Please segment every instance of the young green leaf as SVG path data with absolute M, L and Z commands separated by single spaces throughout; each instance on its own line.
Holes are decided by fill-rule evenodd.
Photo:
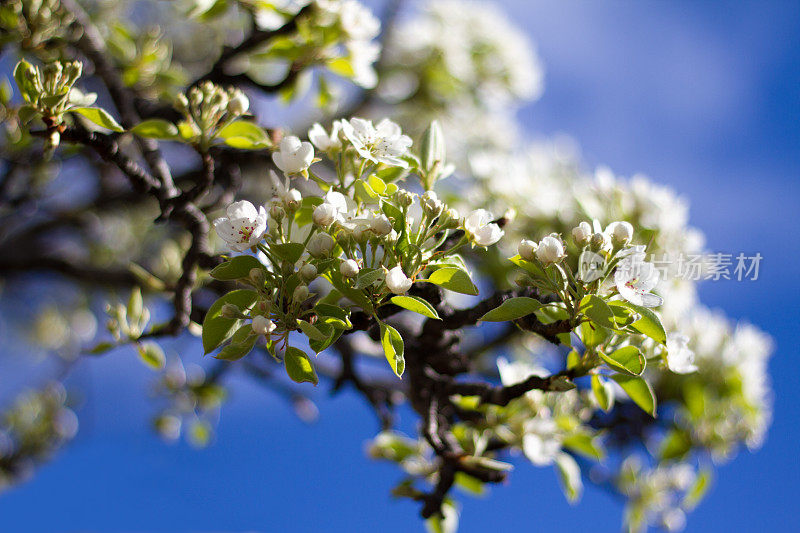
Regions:
M 594 373 L 591 378 L 591 388 L 595 399 L 602 410 L 608 412 L 613 406 L 614 401 L 613 390 L 611 391 L 607 388 L 606 384 L 600 376 Z
M 506 300 L 499 306 L 483 315 L 478 321 L 497 322 L 515 320 L 533 313 L 537 310 L 542 307 L 542 303 L 533 298 L 527 297 L 514 297 Z
M 427 280 L 419 280 L 422 281 L 427 281 L 452 291 L 470 295 L 478 295 L 478 289 L 472 281 L 469 275 L 464 271 L 458 268 L 452 267 L 439 268 L 431 274 Z
M 385 275 L 383 269 L 377 268 L 364 268 L 359 271 L 356 280 L 354 287 L 356 289 L 363 289 L 368 287 L 377 281 L 383 279 L 384 275 Z
M 436 310 L 432 305 L 423 299 L 415 296 L 395 296 L 391 298 L 391 302 L 403 308 L 433 319 L 440 319 Z
M 252 269 L 262 269 L 263 265 L 255 257 L 246 255 L 241 255 L 224 262 L 215 267 L 210 273 L 212 278 L 222 281 L 230 281 L 248 278 Z
M 209 309 L 203 321 L 202 340 L 204 350 L 206 354 L 212 351 L 233 334 L 237 327 L 241 326 L 241 319 L 227 318 L 220 315 L 223 305 L 227 303 L 237 306 L 243 312 L 251 308 L 259 298 L 256 291 L 242 289 L 233 291 L 219 298 Z
M 581 300 L 580 311 L 590 319 L 595 324 L 604 327 L 614 329 L 617 327 L 613 312 L 603 299 L 595 295 L 587 295 Z
M 305 250 L 303 243 L 291 243 L 284 243 L 272 245 L 270 249 L 278 258 L 291 263 L 296 263 L 300 258 Z
M 268 147 L 270 143 L 269 137 L 263 129 L 251 122 L 243 120 L 237 120 L 227 125 L 218 132 L 217 136 L 225 141 L 225 143 L 234 148 L 251 149 L 258 149 Z
M 666 344 L 666 333 L 660 319 L 657 314 L 648 308 L 636 305 L 626 301 L 611 301 L 608 306 L 618 306 L 625 307 L 634 311 L 639 314 L 641 318 L 632 323 L 631 327 L 637 331 L 645 335 L 662 344 Z
M 345 309 L 337 305 L 334 305 L 320 301 L 315 305 L 314 310 L 321 322 L 327 323 L 336 328 L 346 330 L 352 327 L 349 317 L 350 313 L 348 309 Z
M 321 331 L 316 327 L 308 322 L 302 320 L 298 320 L 297 324 L 300 330 L 310 339 L 320 341 L 324 341 L 329 338 L 330 334 L 326 334 Z
M 387 360 L 395 373 L 398 377 L 402 377 L 405 365 L 404 354 L 404 344 L 402 338 L 395 328 L 387 324 L 380 323 L 381 343 Z
M 611 376 L 637 405 L 653 417 L 656 418 L 656 398 L 653 390 L 649 383 L 643 378 L 626 374 L 616 374 Z
M 165 367 L 166 363 L 166 357 L 161 347 L 155 342 L 149 341 L 137 344 L 137 350 L 143 362 L 152 368 L 157 369 L 161 369 Z
M 117 132 L 121 132 L 125 131 L 122 127 L 108 112 L 101 108 L 87 107 L 78 107 L 67 110 L 70 112 L 78 113 L 94 123 L 104 128 Z
M 179 138 L 179 132 L 177 127 L 172 123 L 162 119 L 148 119 L 134 126 L 130 131 L 135 134 L 141 137 L 163 140 L 173 140 Z
M 572 456 L 566 453 L 559 453 L 555 459 L 562 490 L 570 503 L 574 503 L 580 498 L 583 488 L 580 467 Z
M 638 376 L 642 374 L 646 366 L 646 360 L 640 349 L 634 346 L 625 346 L 616 350 L 610 354 L 606 354 L 601 351 L 598 352 L 602 359 L 612 368 L 620 372 Z
M 599 460 L 603 460 L 605 456 L 605 452 L 597 440 L 587 433 L 575 433 L 564 438 L 563 445 L 577 453 L 591 459 Z
M 312 383 L 316 386 L 319 380 L 312 363 L 307 354 L 301 350 L 290 346 L 286 350 L 284 357 L 284 362 L 288 376 L 294 381 L 298 383 L 308 382 Z
M 253 332 L 251 324 L 247 323 L 239 327 L 232 337 L 230 344 L 222 348 L 215 358 L 220 360 L 235 361 L 243 358 L 251 352 L 259 336 Z

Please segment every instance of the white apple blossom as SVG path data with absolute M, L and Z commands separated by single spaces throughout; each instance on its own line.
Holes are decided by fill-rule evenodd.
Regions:
M 380 20 L 373 15 L 371 11 L 359 2 L 355 0 L 345 0 L 341 2 L 339 17 L 342 28 L 348 36 L 350 38 L 357 41 L 369 41 L 378 35 L 380 31 Z
M 644 261 L 645 254 L 641 252 L 634 252 L 627 255 L 618 263 L 614 275 L 614 280 L 620 295 L 626 300 L 636 305 L 647 307 L 656 307 L 661 305 L 663 301 L 661 297 L 650 292 L 658 285 L 660 274 L 654 264 Z
M 321 124 L 315 123 L 310 129 L 308 133 L 308 137 L 311 142 L 317 149 L 323 152 L 327 152 L 338 151 L 342 145 L 339 135 L 341 130 L 341 123 L 335 120 L 332 125 L 330 135 Z
M 305 247 L 312 257 L 318 258 L 327 256 L 335 246 L 335 241 L 328 233 L 318 233 L 313 235 Z
M 536 417 L 527 421 L 525 425 L 525 432 L 523 438 L 522 448 L 525 455 L 534 465 L 541 466 L 552 464 L 556 458 L 561 449 L 561 438 L 556 423 L 549 415 L 545 416 L 545 413 L 541 412 Z
M 549 235 L 542 238 L 538 245 L 536 252 L 536 256 L 542 263 L 546 264 L 555 263 L 561 260 L 565 255 L 564 246 L 560 239 L 552 235 Z
M 575 242 L 579 246 L 584 246 L 589 243 L 592 235 L 592 229 L 588 222 L 582 221 L 579 225 L 572 229 L 571 233 Z
M 249 108 L 249 100 L 245 94 L 240 90 L 233 91 L 233 93 L 228 103 L 227 108 L 228 113 L 238 116 L 244 114 Z
M 370 228 L 375 235 L 379 237 L 382 237 L 390 234 L 393 228 L 391 222 L 387 216 L 383 214 L 375 214 L 369 218 Z
M 252 331 L 258 335 L 262 335 L 266 336 L 276 329 L 276 324 L 272 320 L 260 315 L 258 315 L 252 318 Z
M 616 221 L 609 224 L 604 232 L 610 237 L 612 241 L 618 244 L 627 244 L 632 239 L 634 230 L 632 225 L 626 221 Z
M 388 271 L 385 278 L 386 284 L 390 291 L 395 294 L 405 294 L 411 287 L 413 282 L 405 274 L 401 266 L 398 265 Z
M 324 202 L 315 208 L 312 214 L 312 219 L 316 225 L 327 227 L 335 221 L 343 222 L 346 218 L 349 206 L 347 197 L 341 193 L 333 190 L 329 190 L 324 197 Z
M 262 205 L 257 211 L 251 202 L 243 200 L 231 204 L 226 211 L 226 217 L 217 218 L 213 224 L 218 235 L 235 251 L 242 252 L 255 245 L 260 241 L 267 228 L 267 212 Z
M 504 233 L 497 223 L 491 222 L 495 219 L 491 213 L 483 209 L 479 209 L 470 213 L 464 220 L 464 228 L 472 241 L 479 246 L 488 246 L 494 244 L 500 240 Z
M 375 127 L 371 121 L 359 118 L 353 118 L 349 120 L 341 120 L 342 130 L 345 136 L 360 155 L 373 162 L 406 168 L 409 164 L 401 158 L 410 148 L 412 141 L 408 136 L 402 134 L 400 127 L 389 119 L 383 119 Z
M 305 172 L 312 163 L 314 155 L 314 149 L 310 142 L 301 141 L 297 136 L 286 136 L 280 141 L 279 150 L 272 154 L 273 161 L 278 168 L 288 176 Z
M 351 278 L 357 276 L 360 269 L 358 264 L 355 260 L 351 259 L 347 259 L 341 263 L 339 269 L 341 274 L 345 277 Z
M 666 341 L 667 355 L 667 363 L 668 367 L 673 373 L 680 374 L 687 374 L 697 371 L 697 367 L 694 363 L 695 358 L 695 354 L 688 346 L 689 338 L 683 334 L 677 333 L 670 333 L 667 337 Z
M 517 249 L 518 253 L 523 260 L 529 261 L 533 261 L 538 247 L 537 243 L 531 240 L 523 239 L 519 244 Z

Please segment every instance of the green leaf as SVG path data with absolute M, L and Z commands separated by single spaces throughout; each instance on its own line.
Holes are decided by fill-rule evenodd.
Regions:
M 301 243 L 289 243 L 273 244 L 269 249 L 279 258 L 294 264 L 298 261 L 305 251 L 305 246 Z
M 166 357 L 161 347 L 157 343 L 149 341 L 137 344 L 137 350 L 143 362 L 148 366 L 155 369 L 163 369 L 166 365 Z
M 649 383 L 644 379 L 640 377 L 623 374 L 616 374 L 611 376 L 637 405 L 653 417 L 656 418 L 656 398 L 653 390 Z
M 296 383 L 310 382 L 316 386 L 319 380 L 312 363 L 307 354 L 301 350 L 290 346 L 286 350 L 284 357 L 284 362 L 288 376 Z
M 255 257 L 246 255 L 236 256 L 229 260 L 222 263 L 214 268 L 210 273 L 212 278 L 222 281 L 230 281 L 248 278 L 251 270 L 255 268 L 262 269 L 263 265 Z
M 100 355 L 109 351 L 117 347 L 117 344 L 112 342 L 105 341 L 100 342 L 90 349 L 88 353 L 92 355 Z
M 123 132 L 124 130 L 108 112 L 101 108 L 87 107 L 70 108 L 68 111 L 78 113 L 94 123 L 104 128 L 117 132 Z
M 610 331 L 606 328 L 597 325 L 590 321 L 585 321 L 580 324 L 581 339 L 585 346 L 590 347 L 596 347 L 605 341 L 610 334 Z
M 603 449 L 590 434 L 583 433 L 577 433 L 565 437 L 562 444 L 575 452 L 591 459 L 599 460 L 603 460 L 605 456 L 605 453 Z
M 16 64 L 13 74 L 14 78 L 22 96 L 25 101 L 30 103 L 35 101 L 38 95 L 33 79 L 37 74 L 37 69 L 27 61 L 23 59 Z
M 204 350 L 206 354 L 214 350 L 228 338 L 232 335 L 235 330 L 241 325 L 241 320 L 222 317 L 220 313 L 224 304 L 229 303 L 235 305 L 244 312 L 252 307 L 258 299 L 257 291 L 241 289 L 243 290 L 235 290 L 219 298 L 209 309 L 203 321 L 202 341 Z
M 325 340 L 321 340 L 309 339 L 309 345 L 315 353 L 319 353 L 327 348 L 337 340 L 341 336 L 343 329 L 335 327 L 332 324 L 324 322 L 318 322 L 314 325 L 317 329 L 327 336 Z
M 711 486 L 713 476 L 712 471 L 708 468 L 703 468 L 695 480 L 694 484 L 687 492 L 683 500 L 683 505 L 690 510 L 696 507 L 697 505 L 703 498 Z
M 408 169 L 394 166 L 379 170 L 375 174 L 386 183 L 389 184 L 393 182 L 397 181 L 404 177 L 408 173 Z M 388 190 L 384 192 L 387 194 L 393 194 L 393 192 L 390 193 Z
M 605 362 L 612 368 L 620 372 L 638 376 L 642 374 L 646 366 L 646 360 L 640 349 L 634 346 L 624 346 L 607 355 L 600 351 L 597 352 Z
M 251 352 L 259 336 L 252 331 L 252 325 L 248 323 L 239 327 L 233 335 L 231 339 L 231 343 L 221 349 L 215 358 L 220 360 L 235 361 L 241 359 Z
M 631 324 L 631 327 L 643 334 L 662 344 L 666 344 L 666 333 L 660 319 L 657 314 L 648 308 L 636 305 L 626 301 L 613 301 L 608 303 L 611 306 L 621 306 L 632 310 L 639 314 L 641 318 Z
M 380 322 L 381 342 L 384 352 L 386 358 L 394 372 L 398 377 L 402 377 L 405 365 L 404 354 L 404 344 L 402 338 L 394 327 Z
M 217 133 L 217 137 L 223 139 L 225 143 L 234 148 L 251 149 L 258 149 L 270 146 L 270 139 L 264 130 L 254 123 L 244 120 L 237 120 L 225 126 Z
M 371 204 L 375 203 L 379 199 L 380 195 L 374 191 L 370 185 L 365 180 L 357 179 L 354 183 L 356 196 L 361 202 Z
M 497 322 L 515 320 L 531 314 L 542 307 L 542 303 L 533 298 L 527 297 L 514 297 L 506 300 L 499 306 L 483 315 L 478 321 Z
M 350 311 L 338 306 L 322 302 L 318 302 L 313 309 L 318 316 L 319 320 L 332 326 L 339 329 L 348 329 L 352 328 L 352 324 L 349 319 Z
M 173 123 L 160 119 L 148 119 L 134 126 L 130 131 L 135 134 L 141 137 L 165 140 L 171 140 L 179 138 L 179 133 L 178 129 Z
M 139 286 L 135 286 L 131 291 L 127 306 L 126 313 L 129 322 L 139 322 L 142 316 L 143 310 L 144 308 L 141 290 Z
M 458 268 L 452 267 L 446 267 L 437 270 L 432 273 L 427 280 L 419 280 L 422 281 L 427 281 L 452 291 L 470 295 L 478 295 L 478 289 L 472 281 L 469 275 L 464 271 Z
M 555 462 L 559 476 L 562 490 L 570 503 L 574 503 L 580 498 L 583 487 L 579 465 L 571 455 L 564 453 L 560 453 L 555 457 Z
M 302 320 L 298 320 L 297 324 L 300 330 L 310 339 L 320 341 L 325 341 L 330 337 L 330 333 L 326 334 L 321 331 L 316 327 L 308 322 Z
M 484 483 L 478 479 L 462 472 L 456 472 L 455 479 L 455 484 L 461 489 L 474 496 L 484 496 L 486 493 L 486 489 Z
M 612 310 L 604 300 L 598 296 L 594 295 L 587 295 L 581 300 L 580 311 L 590 319 L 595 324 L 599 326 L 614 329 L 617 327 Z
M 613 398 L 602 379 L 599 375 L 594 374 L 591 378 L 591 388 L 594 396 L 598 404 L 603 411 L 608 412 L 613 405 Z
M 415 296 L 395 296 L 391 298 L 391 302 L 403 308 L 433 319 L 440 319 L 437 312 L 433 306 L 423 299 Z
M 678 460 L 682 459 L 691 449 L 692 445 L 692 441 L 689 435 L 681 429 L 674 428 L 667 433 L 665 438 L 662 442 L 659 449 L 659 457 L 661 461 Z
M 340 57 L 335 59 L 334 59 L 327 62 L 327 66 L 330 71 L 345 78 L 351 78 L 355 75 L 355 71 L 349 59 L 345 57 Z
M 356 289 L 363 289 L 370 286 L 377 281 L 383 279 L 384 275 L 385 275 L 383 269 L 379 268 L 364 268 L 359 271 L 357 275 L 354 287 Z

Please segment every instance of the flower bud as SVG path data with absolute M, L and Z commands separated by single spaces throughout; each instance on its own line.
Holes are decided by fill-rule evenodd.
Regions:
M 606 233 L 610 236 L 614 244 L 621 245 L 627 244 L 633 238 L 633 227 L 628 221 L 614 221 L 606 229 Z
M 443 212 L 444 205 L 438 198 L 435 192 L 429 190 L 421 197 L 420 201 L 423 211 L 432 218 L 438 217 Z
M 596 252 L 603 250 L 609 250 L 611 247 L 610 238 L 604 233 L 599 232 L 592 235 L 590 242 L 592 250 Z
M 307 282 L 309 282 L 317 277 L 318 270 L 316 266 L 310 263 L 306 263 L 300 268 L 299 273 L 302 278 Z
M 283 195 L 282 200 L 285 206 L 288 211 L 295 211 L 298 207 L 302 199 L 302 195 L 299 190 L 293 188 L 289 190 Z
M 536 251 L 536 256 L 541 262 L 546 264 L 559 262 L 564 256 L 564 249 L 561 240 L 552 235 L 548 235 L 541 240 Z
M 395 194 L 395 198 L 398 204 L 402 207 L 407 207 L 411 205 L 414 201 L 414 194 L 407 191 L 403 189 L 399 189 Z
M 372 218 L 370 221 L 370 228 L 375 235 L 382 237 L 388 235 L 392 230 L 392 225 L 390 221 L 386 215 L 381 214 Z
M 220 312 L 220 316 L 231 319 L 239 318 L 242 314 L 239 308 L 233 304 L 227 303 L 222 306 Z
M 252 268 L 249 273 L 249 279 L 253 282 L 254 286 L 259 287 L 264 284 L 264 274 L 261 268 Z
M 258 315 L 253 317 L 251 326 L 254 333 L 258 335 L 268 335 L 277 328 L 276 327 L 275 323 L 271 320 L 262 315 Z
M 340 273 L 345 277 L 351 278 L 356 277 L 360 269 L 356 261 L 352 259 L 344 260 L 340 265 Z
M 525 239 L 527 240 L 522 240 L 518 246 L 518 252 L 521 257 L 527 261 L 533 261 L 538 247 L 537 243 L 533 241 Z
M 309 290 L 307 286 L 303 284 L 297 286 L 293 292 L 292 301 L 299 303 L 304 302 L 309 296 Z
M 276 203 L 272 203 L 270 207 L 270 214 L 271 218 L 277 222 L 279 222 L 284 218 L 285 212 L 282 206 Z
M 332 204 L 324 203 L 315 208 L 312 214 L 312 219 L 315 224 L 321 227 L 328 227 L 333 223 L 337 215 L 337 209 Z
M 241 115 L 247 112 L 249 108 L 249 100 L 245 94 L 241 91 L 237 90 L 232 94 L 227 106 L 227 111 L 232 115 Z
M 460 215 L 458 211 L 454 208 L 450 208 L 444 211 L 443 211 L 440 217 L 439 222 L 443 227 L 445 229 L 454 229 L 458 228 L 461 224 Z
M 592 228 L 588 223 L 584 221 L 579 224 L 579 225 L 572 229 L 572 235 L 574 240 L 577 245 L 582 247 L 589 243 L 592 235 Z
M 413 282 L 405 274 L 401 266 L 398 265 L 387 272 L 385 280 L 387 286 L 390 291 L 395 294 L 405 294 L 411 287 Z
M 307 249 L 310 255 L 317 258 L 327 256 L 333 248 L 335 244 L 333 237 L 326 233 L 320 233 L 313 236 L 309 241 L 307 245 Z

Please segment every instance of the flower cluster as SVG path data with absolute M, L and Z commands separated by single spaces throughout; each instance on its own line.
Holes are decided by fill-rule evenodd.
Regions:
M 423 176 L 428 170 L 420 168 L 420 159 L 410 151 L 412 142 L 395 123 L 384 119 L 376 125 L 366 119 L 354 118 L 335 122 L 329 132 L 316 123 L 308 133 L 313 145 L 296 137 L 284 137 L 272 159 L 285 176 L 272 175 L 276 192 L 268 205 L 257 208 L 244 199 L 227 206 L 226 214 L 213 222 L 218 236 L 236 253 L 251 251 L 257 255 L 235 256 L 211 272 L 219 280 L 238 280 L 253 288 L 224 295 L 210 312 L 204 324 L 204 339 L 214 338 L 204 346 L 208 352 L 229 341 L 216 357 L 229 360 L 244 357 L 261 337 L 274 357 L 283 359 L 292 379 L 316 382 L 312 364 L 304 353 L 288 345 L 290 333 L 297 330 L 306 335 L 313 350 L 322 351 L 349 327 L 350 310 L 345 301 L 374 317 L 393 342 L 384 345 L 391 367 L 400 376 L 403 371 L 402 340 L 394 329 L 378 319 L 377 310 L 390 303 L 435 319 L 436 313 L 430 305 L 410 294 L 414 282 L 435 284 L 456 292 L 478 294 L 458 250 L 467 244 L 485 247 L 495 243 L 504 235 L 490 213 L 480 209 L 462 218 L 430 189 L 420 196 L 398 186 L 397 179 L 410 172 Z M 315 168 L 314 145 L 336 169 L 332 181 L 321 176 Z M 289 182 L 293 176 L 306 176 L 321 192 L 304 195 Z

